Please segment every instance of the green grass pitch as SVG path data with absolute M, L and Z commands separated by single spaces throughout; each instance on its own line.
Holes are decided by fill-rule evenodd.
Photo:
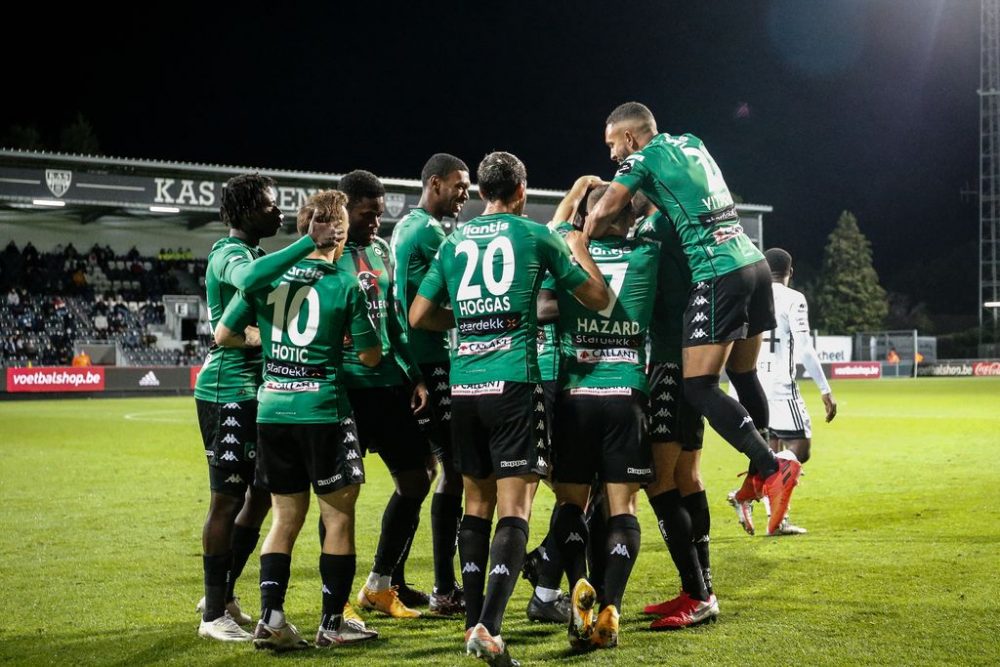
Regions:
M 776 539 L 744 536 L 724 499 L 744 461 L 712 432 L 707 439 L 703 467 L 713 512 L 712 565 L 722 612 L 717 624 L 673 633 L 648 633 L 641 605 L 674 596 L 679 585 L 647 505 L 641 502 L 642 551 L 626 595 L 620 648 L 581 656 L 568 654 L 564 628 L 527 623 L 524 613 L 530 591 L 524 581 L 517 586 L 503 628 L 513 655 L 524 663 L 695 665 L 848 664 L 999 664 L 1000 656 L 1000 379 L 928 379 L 835 383 L 841 413 L 832 425 L 822 424 L 820 399 L 811 385 L 803 385 L 814 424 L 814 454 L 793 503 L 794 521 L 810 529 L 809 535 Z M 367 645 L 277 657 L 240 645 L 222 645 L 197 638 L 194 605 L 202 593 L 200 533 L 207 502 L 207 476 L 191 398 L 0 402 L 0 517 L 0 664 L 200 665 L 317 664 L 338 661 L 354 665 L 476 665 L 462 650 L 462 621 L 431 618 L 400 622 L 367 615 L 383 637 Z M 310 639 L 320 615 L 315 507 L 295 553 L 286 613 Z M 379 459 L 370 457 L 359 507 L 357 588 L 370 564 L 391 481 Z M 420 588 L 432 585 L 427 502 L 407 573 Z M 544 488 L 536 498 L 530 546 L 542 539 L 554 497 Z M 237 588 L 247 610 L 256 611 L 258 563 L 254 556 Z

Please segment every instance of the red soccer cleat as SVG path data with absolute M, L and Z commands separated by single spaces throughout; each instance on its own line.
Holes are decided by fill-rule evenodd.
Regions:
M 768 534 L 775 534 L 787 514 L 793 489 L 797 485 L 801 472 L 801 465 L 793 453 L 785 450 L 775 455 L 779 465 L 778 471 L 774 473 L 764 481 L 763 490 L 770 503 L 771 512 L 768 523 Z
M 752 500 L 741 501 L 737 499 L 740 490 L 731 492 L 727 496 L 727 502 L 733 507 L 736 512 L 739 523 L 746 533 L 753 536 L 755 531 L 752 514 Z
M 700 601 L 689 597 L 686 604 L 669 616 L 665 616 L 653 622 L 649 627 L 653 630 L 667 630 L 691 627 L 708 622 L 714 622 L 719 613 L 719 608 L 715 595 L 711 595 L 707 601 Z
M 674 598 L 660 603 L 647 605 L 643 610 L 643 614 L 653 615 L 662 617 L 672 615 L 678 609 L 687 603 L 690 597 L 685 591 L 681 590 L 680 594 Z

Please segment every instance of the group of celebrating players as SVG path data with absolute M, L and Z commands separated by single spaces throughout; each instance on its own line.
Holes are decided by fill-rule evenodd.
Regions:
M 775 328 L 771 268 L 742 230 L 733 199 L 716 164 L 698 137 L 659 133 L 650 109 L 633 101 L 616 108 L 607 119 L 604 138 L 618 169 L 610 184 L 590 175 L 577 180 L 547 226 L 525 218 L 526 166 L 512 153 L 491 152 L 478 164 L 477 183 L 486 210 L 446 236 L 440 220 L 457 217 L 470 194 L 470 170 L 458 157 L 433 155 L 422 170 L 420 203 L 395 226 L 389 245 L 377 235 L 386 192 L 376 176 L 360 169 L 342 177 L 337 190 L 315 192 L 297 213 L 298 242 L 265 256 L 258 240 L 275 234 L 283 221 L 266 178 L 252 173 L 232 178 L 224 189 L 221 214 L 231 231 L 210 252 L 205 286 L 216 342 L 198 376 L 195 397 L 210 472 L 211 502 L 203 533 L 205 588 L 200 636 L 284 651 L 310 646 L 284 614 L 292 551 L 308 511 L 311 485 L 320 506 L 322 614 L 314 645 L 325 647 L 377 638 L 349 601 L 356 569 L 355 512 L 367 451 L 380 455 L 394 481 L 369 575 L 356 596 L 356 606 L 399 617 L 464 614 L 466 651 L 493 664 L 515 664 L 501 635 L 502 618 L 520 572 L 534 584 L 528 618 L 567 624 L 570 644 L 578 650 L 616 646 L 623 595 L 639 551 L 638 492 L 644 489 L 681 579 L 680 596 L 645 608 L 655 629 L 680 628 L 712 620 L 719 614 L 709 562 L 709 508 L 699 471 L 704 418 L 751 463 L 742 487 L 729 496 L 745 529 L 753 533 L 751 502 L 769 501 L 768 535 L 786 531 L 788 504 L 802 467 L 790 449 L 774 453 L 768 442 L 768 401 L 756 373 L 762 333 Z M 430 516 L 435 582 L 429 595 L 408 585 L 404 569 L 424 501 L 434 483 Z M 235 583 L 257 543 L 268 510 L 274 516 L 260 555 L 261 615 L 253 633 L 234 593 Z M 552 485 L 557 501 L 546 538 L 528 554 L 531 505 L 540 480 Z M 724 368 L 738 400 L 718 386 Z M 459 586 L 454 566 L 456 543 L 461 567 Z M 572 593 L 559 590 L 565 573 Z

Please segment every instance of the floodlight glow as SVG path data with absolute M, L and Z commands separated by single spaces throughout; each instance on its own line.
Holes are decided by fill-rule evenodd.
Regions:
M 151 212 L 158 213 L 179 213 L 180 209 L 175 207 L 159 206 L 150 206 L 149 209 Z
M 66 205 L 64 201 L 54 200 L 35 199 L 31 202 L 37 206 L 62 207 Z
M 1000 301 L 989 301 L 991 302 L 986 302 L 983 304 L 984 308 L 1000 308 Z

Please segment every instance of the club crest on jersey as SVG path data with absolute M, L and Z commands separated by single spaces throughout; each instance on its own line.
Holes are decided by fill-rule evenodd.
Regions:
M 68 191 L 72 181 L 72 171 L 66 170 L 46 169 L 45 173 L 46 183 L 50 191 L 55 197 L 60 198 Z
M 399 193 L 386 193 L 384 200 L 385 204 L 386 210 L 390 217 L 398 218 L 405 208 L 406 204 L 406 199 L 405 194 Z

